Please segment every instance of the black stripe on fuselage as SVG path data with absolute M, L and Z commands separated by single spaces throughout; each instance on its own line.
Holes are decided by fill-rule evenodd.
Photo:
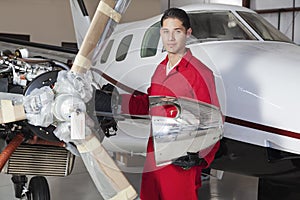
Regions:
M 241 126 L 258 130 L 268 132 L 275 134 L 289 137 L 297 139 L 300 139 L 300 135 L 299 133 L 290 131 L 277 128 L 260 124 L 244 120 L 226 116 L 225 118 L 225 122 L 232 124 Z

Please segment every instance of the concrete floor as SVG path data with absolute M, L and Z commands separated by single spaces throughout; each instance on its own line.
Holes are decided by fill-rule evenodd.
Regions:
M 221 181 L 214 177 L 211 177 L 209 181 L 205 181 L 199 191 L 199 199 L 204 200 L 255 200 L 257 193 L 257 179 L 252 177 L 243 176 L 225 172 Z M 51 193 L 51 200 L 62 200 L 60 199 L 69 200 L 101 200 L 102 198 L 89 176 L 81 159 L 77 158 L 75 164 L 73 172 L 68 177 L 47 177 Z M 13 185 L 11 181 L 11 175 L 1 173 L 0 176 L 0 199 L 7 200 L 15 199 L 14 194 Z M 141 179 L 141 172 L 142 168 L 131 168 L 131 172 L 125 173 L 126 176 L 135 189 L 139 191 Z M 213 175 L 216 171 L 212 169 L 212 173 Z M 134 174 L 132 171 L 139 172 Z

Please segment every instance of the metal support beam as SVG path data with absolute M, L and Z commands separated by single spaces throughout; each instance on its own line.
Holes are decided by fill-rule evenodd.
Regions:
M 250 0 L 242 0 L 242 6 L 245 7 L 250 8 Z
M 295 29 L 294 31 L 295 25 L 295 0 L 293 0 L 293 5 L 292 20 L 292 41 L 294 41 L 294 35 Z

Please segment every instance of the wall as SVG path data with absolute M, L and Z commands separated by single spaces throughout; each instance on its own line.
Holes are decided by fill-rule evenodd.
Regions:
M 280 18 L 280 27 L 278 27 L 278 13 L 266 14 L 261 14 L 262 16 L 270 22 L 283 33 L 289 37 L 291 39 L 292 39 L 292 35 L 293 25 L 292 27 L 293 16 L 292 12 L 282 12 Z M 293 0 L 263 0 L 265 1 L 257 0 L 251 0 L 250 4 L 250 8 L 254 10 L 274 9 L 287 8 L 292 8 L 293 6 Z M 294 42 L 298 44 L 300 44 L 300 12 L 296 12 L 294 22 L 295 20 L 294 29 Z M 295 7 L 300 7 L 300 0 L 295 0 Z
M 69 5 L 69 0 L 28 0 L 24 1 L 16 0 L 2 0 L 0 3 L 0 16 L 1 20 L 0 25 L 0 33 L 27 34 L 31 35 L 31 41 L 40 43 L 44 43 L 56 45 L 61 45 L 61 42 L 75 42 L 75 37 Z M 131 3 L 125 14 L 123 15 L 122 22 L 126 22 L 148 18 L 160 13 L 167 8 L 169 3 L 171 7 L 175 7 L 193 3 L 225 3 L 238 5 L 242 5 L 242 0 L 159 0 L 131 0 Z M 251 0 L 250 8 L 254 10 L 291 7 L 293 4 L 293 0 Z M 292 13 L 281 13 L 280 30 L 289 37 L 291 38 L 292 34 Z M 294 41 L 300 45 L 300 16 L 298 11 L 295 18 L 295 26 Z M 92 16 L 100 0 L 85 0 L 86 5 L 89 12 Z M 263 16 L 276 27 L 278 23 L 278 16 L 276 12 L 275 14 L 264 14 Z M 300 7 L 300 0 L 296 0 L 296 7 Z
M 3 0 L 0 4 L 0 12 L 1 20 L 0 33 L 14 33 L 27 34 L 31 35 L 31 40 L 37 42 L 45 42 L 51 44 L 55 44 L 59 45 L 61 41 L 72 41 L 75 36 L 73 31 L 73 26 L 71 22 L 71 16 L 69 12 L 65 12 L 69 9 L 68 1 L 63 0 L 54 0 L 48 1 L 42 0 L 28 0 L 24 1 L 16 0 Z
M 179 6 L 195 3 L 218 3 L 227 4 L 238 5 L 242 5 L 242 0 L 184 0 L 186 1 L 178 0 L 171 0 L 170 3 L 171 7 Z
M 197 3 L 220 3 L 227 4 L 238 5 L 242 5 L 242 0 L 183 0 L 161 0 L 161 5 L 162 11 L 168 8 L 168 6 L 173 7 L 178 7 L 190 4 Z M 169 4 L 171 5 L 168 5 Z
M 18 0 L 1 0 L 0 5 L 0 33 L 27 34 L 31 35 L 31 41 L 41 43 L 56 45 L 61 45 L 61 42 L 76 42 L 69 4 L 69 0 L 28 0 L 24 1 Z M 122 22 L 124 22 L 141 19 L 153 16 L 160 13 L 160 0 L 132 0 L 130 5 L 123 17 Z M 85 3 L 90 14 L 93 15 L 94 12 L 98 4 L 99 0 L 85 0 Z
M 250 7 L 254 9 L 266 9 L 283 8 L 292 7 L 293 5 L 293 0 L 262 0 L 251 0 L 250 3 Z M 300 4 L 300 0 L 295 0 L 296 6 L 296 7 L 298 6 L 299 8 Z

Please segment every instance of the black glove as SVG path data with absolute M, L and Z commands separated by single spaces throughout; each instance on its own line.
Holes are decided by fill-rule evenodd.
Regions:
M 195 153 L 187 152 L 187 155 L 180 157 L 172 161 L 172 164 L 179 166 L 186 170 L 190 169 L 190 168 L 195 166 L 199 166 L 204 160 L 203 158 L 199 158 L 199 157 L 198 153 Z

